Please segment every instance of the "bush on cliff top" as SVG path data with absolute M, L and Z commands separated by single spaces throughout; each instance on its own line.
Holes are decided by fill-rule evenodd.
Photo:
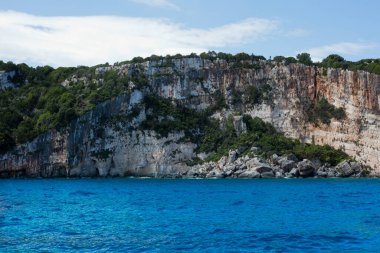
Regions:
M 320 67 L 329 68 L 337 68 L 346 69 L 354 71 L 361 70 L 376 74 L 380 74 L 380 59 L 363 59 L 356 62 L 348 61 L 346 60 L 342 57 L 336 54 L 332 54 L 323 59 L 321 63 L 317 64 L 316 65 Z

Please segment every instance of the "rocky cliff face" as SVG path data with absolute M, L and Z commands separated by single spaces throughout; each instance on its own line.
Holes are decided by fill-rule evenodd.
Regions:
M 0 71 L 0 90 L 4 90 L 13 88 L 17 87 L 17 84 L 12 83 L 11 80 L 15 75 L 17 73 L 14 71 L 7 72 L 5 71 Z
M 222 60 L 210 61 L 195 57 L 172 60 L 170 65 L 159 62 L 146 62 L 142 64 L 129 64 L 97 69 L 97 74 L 116 69 L 119 75 L 130 75 L 137 67 L 143 70 L 149 81 L 146 87 L 137 87 L 131 82 L 131 94 L 122 95 L 103 103 L 74 121 L 66 128 L 48 132 L 6 154 L 0 156 L 0 173 L 2 177 L 26 175 L 47 177 L 60 176 L 170 176 L 180 175 L 192 169 L 185 162 L 196 156 L 195 151 L 196 145 L 190 142 L 183 142 L 184 132 L 174 132 L 163 138 L 153 131 L 140 130 L 136 128 L 146 117 L 146 108 L 140 104 L 144 96 L 154 94 L 166 98 L 171 98 L 188 107 L 198 110 L 202 110 L 216 105 L 222 97 L 227 104 L 227 108 L 215 111 L 213 117 L 222 119 L 236 112 L 257 116 L 270 123 L 290 137 L 317 144 L 328 144 L 336 148 L 341 148 L 358 160 L 372 167 L 374 175 L 380 173 L 379 161 L 380 147 L 379 135 L 380 76 L 360 71 L 349 71 L 333 69 L 322 69 L 296 64 L 287 65 L 264 61 L 258 62 L 255 68 L 238 68 Z M 346 118 L 340 121 L 332 119 L 330 124 L 316 124 L 308 121 L 307 112 L 308 105 L 323 96 L 332 104 L 345 110 Z M 249 97 L 249 87 L 265 88 L 264 96 L 259 103 L 251 101 Z M 236 120 L 235 128 L 240 131 L 244 131 L 244 124 Z M 72 85 L 77 79 L 65 80 L 64 85 Z M 89 82 L 100 80 L 81 80 Z

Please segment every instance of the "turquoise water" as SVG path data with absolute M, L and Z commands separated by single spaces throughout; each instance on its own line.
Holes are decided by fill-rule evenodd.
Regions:
M 345 252 L 373 252 L 380 251 L 380 180 L 369 179 L 245 180 L 164 180 L 142 179 L 57 179 L 45 180 L 0 180 L 0 252 L 117 252 L 168 251 L 221 252 L 225 251 L 270 252 L 317 252 L 322 251 Z

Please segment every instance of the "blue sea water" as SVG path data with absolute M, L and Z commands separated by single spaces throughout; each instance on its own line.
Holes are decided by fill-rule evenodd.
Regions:
M 172 251 L 215 252 L 357 252 L 380 252 L 380 179 L 344 179 L 210 180 L 166 180 L 144 179 L 41 179 L 39 180 L 0 180 L 0 252 L 143 252 L 147 251 L 162 252 Z

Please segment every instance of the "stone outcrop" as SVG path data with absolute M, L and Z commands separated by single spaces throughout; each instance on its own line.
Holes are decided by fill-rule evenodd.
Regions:
M 322 69 L 296 64 L 285 65 L 280 63 L 262 61 L 258 63 L 260 68 L 235 68 L 224 60 L 209 61 L 196 57 L 172 60 L 172 66 L 164 66 L 159 62 L 147 62 L 140 64 L 149 81 L 147 86 L 139 90 L 133 87 L 130 95 L 122 95 L 100 104 L 93 110 L 76 119 L 66 128 L 48 131 L 30 142 L 18 146 L 12 151 L 0 156 L 0 177 L 22 176 L 39 177 L 72 176 L 104 176 L 205 177 L 312 177 L 359 176 L 361 171 L 359 163 L 347 162 L 333 168 L 327 165 L 312 165 L 310 161 L 299 161 L 293 157 L 279 157 L 266 161 L 257 158 L 241 157 L 239 151 L 233 151 L 219 163 L 207 163 L 190 167 L 185 163 L 195 158 L 195 144 L 182 141 L 184 133 L 176 131 L 163 138 L 153 131 L 138 130 L 138 126 L 147 116 L 143 107 L 136 116 L 131 113 L 145 95 L 153 94 L 166 98 L 170 98 L 190 108 L 201 110 L 214 106 L 218 97 L 222 97 L 229 108 L 216 111 L 213 117 L 223 120 L 235 112 L 259 117 L 275 126 L 278 131 L 284 132 L 286 136 L 298 139 L 305 143 L 326 144 L 342 149 L 360 162 L 373 168 L 373 175 L 380 175 L 380 110 L 380 76 L 361 71 L 349 71 L 337 69 Z M 332 119 L 330 124 L 316 124 L 308 122 L 306 112 L 307 106 L 320 97 L 324 97 L 333 105 L 344 108 L 347 117 L 340 121 Z M 246 99 L 247 87 L 262 87 L 263 85 L 270 86 L 270 92 L 260 105 L 251 103 Z M 121 75 L 129 75 L 133 69 L 135 64 L 126 64 L 96 69 L 98 75 L 110 70 L 115 70 Z M 240 116 L 234 116 L 233 123 L 238 134 L 244 133 L 247 129 Z M 101 83 L 101 80 L 86 80 L 81 77 L 72 77 L 65 81 L 63 85 L 70 85 L 79 80 L 84 83 L 92 81 Z M 113 124 L 112 117 L 125 117 L 124 123 Z M 236 103 L 241 97 L 244 103 Z
M 278 156 L 276 155 L 270 159 L 266 160 L 256 156 L 241 156 L 232 162 L 226 157 L 222 157 L 218 162 L 210 162 L 203 164 L 194 166 L 187 172 L 181 175 L 181 177 L 188 178 L 299 178 L 315 177 L 319 178 L 334 177 L 361 177 L 366 176 L 366 173 L 359 163 L 351 161 L 344 161 L 336 166 L 327 166 L 325 165 L 318 167 L 315 162 L 305 159 L 301 161 L 294 161 L 292 156 Z M 278 161 L 286 161 L 294 163 L 294 167 L 289 171 L 289 168 L 280 167 Z

